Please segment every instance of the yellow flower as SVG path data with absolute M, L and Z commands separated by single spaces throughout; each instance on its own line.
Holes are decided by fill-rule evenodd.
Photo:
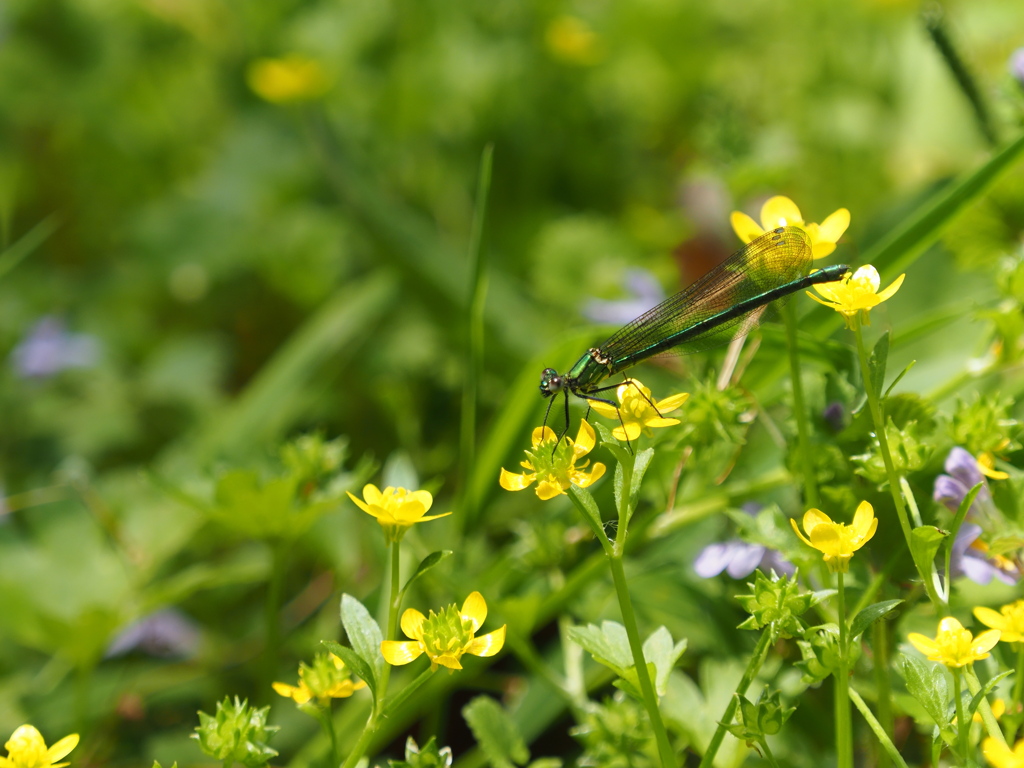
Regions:
M 994 719 L 998 721 L 1006 712 L 1006 704 L 1005 700 L 1001 698 L 997 698 L 991 703 L 990 708 Z M 972 718 L 972 722 L 982 723 L 983 719 L 980 710 L 976 710 Z M 955 717 L 954 717 L 951 723 L 955 725 L 957 721 Z
M 502 468 L 499 480 L 501 487 L 510 491 L 521 491 L 537 480 L 536 494 L 542 500 L 547 500 L 566 492 L 572 484 L 582 487 L 590 486 L 605 473 L 605 464 L 595 463 L 588 473 L 584 469 L 589 463 L 589 459 L 576 467 L 576 461 L 591 451 L 596 443 L 595 431 L 585 420 L 581 420 L 580 429 L 575 440 L 566 438 L 553 447 L 556 436 L 550 427 L 536 428 L 532 436 L 532 448 L 525 451 L 528 458 L 520 464 L 529 472 L 518 474 L 512 473 Z
M 347 492 L 352 501 L 366 513 L 376 518 L 382 527 L 389 542 L 399 541 L 408 529 L 416 524 L 448 516 L 451 512 L 429 516 L 425 514 L 432 504 L 432 495 L 426 491 L 409 491 L 403 488 L 386 487 L 382 493 L 375 485 L 367 484 L 363 490 L 364 501 L 359 500 L 351 492 Z
M 8 755 L 0 758 L 0 768 L 58 768 L 69 765 L 69 762 L 56 762 L 71 752 L 79 742 L 79 734 L 68 735 L 47 749 L 42 736 L 34 726 L 26 724 L 17 728 L 5 745 Z
M 874 516 L 872 505 L 866 501 L 862 501 L 856 510 L 852 524 L 848 525 L 834 522 L 826 515 L 818 509 L 811 509 L 806 512 L 803 519 L 803 528 L 807 535 L 801 533 L 794 518 L 790 520 L 792 527 L 802 541 L 823 553 L 824 560 L 830 572 L 847 572 L 852 555 L 872 538 L 877 528 L 877 520 Z
M 1024 768 L 1024 739 L 1017 742 L 1012 750 L 1004 743 L 991 737 L 987 737 L 982 744 L 982 749 L 984 756 L 989 763 L 996 768 Z
M 913 646 L 926 655 L 929 660 L 940 662 L 948 667 L 963 667 L 972 663 L 989 657 L 988 651 L 1000 641 L 1000 631 L 994 629 L 986 631 L 975 637 L 953 617 L 945 617 L 940 621 L 936 637 L 932 639 L 918 633 L 910 633 L 907 638 Z
M 317 706 L 326 707 L 332 698 L 346 698 L 352 696 L 354 692 L 366 686 L 364 681 L 353 681 L 343 661 L 332 653 L 317 653 L 311 666 L 300 662 L 299 669 L 299 682 L 297 686 L 276 682 L 271 685 L 278 694 L 293 699 L 299 706 L 315 698 Z
M 264 58 L 253 61 L 249 66 L 247 72 L 247 81 L 250 87 L 258 96 L 271 103 L 281 104 L 312 100 L 318 98 L 330 89 L 330 80 L 320 64 L 316 61 L 300 54 L 292 54 L 281 58 Z
M 978 456 L 977 462 L 979 471 L 985 476 L 991 479 L 996 479 L 1000 480 L 1009 478 L 1009 473 L 995 469 L 995 456 L 990 452 L 984 452 Z
M 976 607 L 973 612 L 976 618 L 985 625 L 1001 632 L 1000 641 L 1013 643 L 1024 641 L 1024 600 L 1018 600 L 1000 608 L 999 612 L 986 607 Z
M 545 33 L 545 41 L 550 52 L 556 57 L 568 63 L 587 66 L 597 63 L 602 57 L 599 37 L 581 18 L 567 15 L 561 15 L 550 22 Z
M 774 196 L 764 203 L 761 212 L 761 227 L 750 216 L 735 210 L 731 216 L 731 223 L 736 233 L 743 242 L 748 243 L 770 230 L 783 226 L 798 226 L 806 232 L 811 242 L 813 259 L 819 259 L 832 253 L 835 249 L 836 243 L 850 225 L 850 214 L 847 209 L 841 208 L 831 214 L 820 225 L 815 223 L 805 223 L 797 206 L 789 198 L 782 196 Z
M 675 410 L 681 406 L 689 397 L 689 393 L 680 393 L 656 402 L 651 399 L 651 390 L 637 380 L 629 379 L 622 383 L 616 391 L 620 407 L 596 401 L 590 401 L 591 407 L 602 416 L 618 421 L 620 425 L 613 430 L 612 435 L 619 440 L 634 440 L 642 433 L 650 435 L 651 429 L 672 426 L 680 423 L 679 419 L 671 418 L 664 418 L 662 414 Z
M 462 668 L 459 660 L 466 653 L 482 657 L 494 656 L 502 649 L 505 640 L 506 626 L 476 638 L 475 633 L 483 623 L 487 614 L 486 602 L 479 592 L 474 591 L 466 599 L 461 609 L 453 604 L 435 614 L 431 609 L 428 618 L 415 609 L 406 609 L 401 618 L 401 628 L 410 641 L 382 641 L 381 651 L 384 658 L 390 665 L 403 665 L 409 663 L 425 652 L 431 661 L 431 668 L 436 669 L 439 665 L 448 668 L 450 672 Z
M 898 291 L 906 275 L 902 274 L 889 286 L 879 293 L 880 278 L 876 269 L 870 265 L 864 265 L 852 274 L 848 273 L 844 278 L 838 281 L 814 285 L 814 288 L 825 300 L 806 292 L 812 299 L 841 313 L 844 317 L 848 328 L 854 329 L 854 319 L 858 317 L 864 325 L 869 325 L 869 310 L 892 296 Z

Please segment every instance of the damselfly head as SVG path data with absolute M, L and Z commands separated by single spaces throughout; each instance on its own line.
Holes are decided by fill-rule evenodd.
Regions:
M 563 377 L 554 369 L 548 368 L 543 370 L 539 387 L 543 397 L 549 397 L 562 391 L 565 383 Z

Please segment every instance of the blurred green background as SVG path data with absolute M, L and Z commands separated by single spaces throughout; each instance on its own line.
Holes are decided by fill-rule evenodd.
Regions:
M 182 750 L 193 710 L 234 691 L 269 701 L 235 644 L 256 641 L 259 609 L 267 557 L 212 536 L 191 498 L 209 497 L 217 474 L 235 466 L 268 466 L 282 440 L 313 429 L 347 438 L 346 477 L 353 485 L 371 477 L 370 462 L 437 492 L 440 512 L 470 498 L 475 519 L 497 492 L 497 465 L 523 447 L 544 409 L 539 397 L 511 412 L 511 392 L 534 392 L 541 366 L 567 367 L 595 335 L 582 310 L 590 298 L 623 299 L 627 269 L 643 266 L 671 293 L 739 246 L 727 223 L 734 208 L 755 215 L 766 196 L 788 194 L 811 222 L 845 206 L 853 221 L 834 259 L 850 263 L 933 191 L 985 161 L 996 147 L 1017 137 L 1024 114 L 1024 89 L 1007 64 L 1024 39 L 1020 0 L 962 0 L 941 5 L 900 2 L 605 0 L 452 2 L 448 0 L 7 0 L 0 8 L 0 287 L 0 481 L 7 497 L 0 584 L 0 724 L 94 729 L 118 746 L 91 747 L 92 760 L 186 759 L 158 748 L 164 733 Z M 946 243 L 913 266 L 893 323 L 976 289 L 979 302 L 996 300 L 991 274 L 1019 245 L 1024 219 L 1024 181 L 1018 168 L 947 229 Z M 291 600 L 321 571 L 334 575 L 310 600 L 330 605 L 292 646 L 299 657 L 337 629 L 335 588 L 362 594 L 375 588 L 381 553 L 365 548 L 376 532 L 349 507 L 326 516 L 284 591 Z M 76 686 L 71 670 L 94 672 L 112 634 L 137 617 L 168 604 L 184 605 L 213 640 L 201 665 L 116 670 Z M 487 284 L 482 365 L 469 370 L 470 238 L 482 151 L 491 144 L 494 160 L 481 252 Z M 979 336 L 966 321 L 948 335 L 926 335 L 902 356 L 926 359 L 906 383 L 927 392 L 957 370 Z M 459 434 L 464 386 L 479 372 L 478 461 Z M 978 92 L 973 105 L 942 45 L 953 45 Z M 486 441 L 501 417 L 506 430 L 498 443 Z M 274 674 L 294 674 L 291 659 Z

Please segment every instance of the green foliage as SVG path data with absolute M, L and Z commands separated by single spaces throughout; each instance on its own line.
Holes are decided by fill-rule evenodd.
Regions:
M 272 733 L 278 730 L 278 726 L 269 726 L 266 722 L 271 707 L 256 708 L 249 706 L 247 700 L 231 699 L 227 696 L 223 702 L 218 702 L 214 717 L 199 711 L 200 724 L 191 738 L 196 739 L 205 754 L 226 764 L 238 762 L 250 768 L 260 768 L 279 753 L 265 743 Z
M 760 742 L 767 736 L 778 734 L 783 725 L 796 710 L 796 707 L 787 707 L 783 705 L 780 691 L 769 692 L 767 685 L 755 704 L 746 698 L 741 696 L 738 711 L 737 722 L 726 726 L 732 735 L 752 746 Z
M 739 627 L 745 629 L 758 629 L 767 628 L 777 637 L 794 637 L 803 634 L 804 626 L 799 617 L 811 608 L 834 594 L 833 590 L 810 592 L 802 589 L 796 579 L 785 575 L 768 576 L 757 569 L 754 583 L 748 585 L 752 589 L 749 594 L 737 595 L 736 599 L 750 615 Z
M 462 713 L 491 764 L 497 768 L 510 768 L 514 765 L 523 767 L 530 758 L 530 753 L 515 724 L 498 702 L 487 696 L 478 696 L 463 708 Z
M 1009 411 L 1014 402 L 1010 399 L 996 394 L 984 397 L 977 393 L 965 400 L 958 399 L 948 427 L 949 436 L 953 444 L 962 446 L 974 455 L 988 451 L 999 452 L 1014 448 L 1016 444 L 1012 441 L 1019 429 L 1017 420 L 1011 417 Z
M 437 747 L 436 738 L 432 736 L 421 749 L 410 735 L 405 744 L 405 760 L 388 760 L 389 768 L 450 768 L 453 758 L 452 751 L 449 747 Z
M 652 768 L 659 765 L 656 751 L 643 708 L 634 698 L 620 691 L 599 703 L 592 703 L 579 724 L 573 727 L 571 734 L 582 743 L 584 750 L 576 763 L 580 766 L 595 768 Z
M 574 627 L 569 630 L 569 637 L 592 655 L 594 659 L 615 672 L 619 677 L 615 685 L 636 698 L 641 697 L 636 670 L 625 627 L 617 622 L 605 621 L 599 626 Z M 673 643 L 671 635 L 665 627 L 660 627 L 643 642 L 643 653 L 658 693 L 664 696 L 669 674 L 687 648 L 687 640 Z

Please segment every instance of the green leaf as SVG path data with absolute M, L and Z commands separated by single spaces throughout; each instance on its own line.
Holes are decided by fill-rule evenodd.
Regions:
M 655 454 L 654 448 L 648 448 L 637 453 L 634 461 L 629 498 L 628 514 L 624 524 L 628 525 L 629 520 L 636 508 L 643 478 Z
M 898 668 L 906 683 L 908 692 L 917 700 L 940 729 L 947 728 L 951 720 L 948 704 L 951 699 L 946 678 L 942 666 L 929 664 L 913 656 L 902 656 Z
M 333 654 L 342 660 L 353 673 L 367 684 L 372 696 L 376 701 L 377 691 L 376 679 L 373 667 L 354 650 L 333 640 L 321 640 L 322 645 Z
M 880 395 L 883 391 L 889 346 L 890 331 L 885 331 L 876 343 L 869 357 L 868 365 L 872 388 L 875 393 Z
M 894 599 L 875 603 L 864 608 L 854 617 L 850 624 L 850 634 L 851 638 L 855 638 L 861 635 L 872 623 L 893 611 L 903 600 Z
M 948 534 L 934 526 L 924 525 L 913 529 L 911 533 L 910 546 L 913 558 L 921 574 L 931 573 L 933 569 L 933 563 L 936 553 Z
M 669 675 L 687 648 L 688 642 L 686 638 L 674 644 L 670 631 L 662 625 L 644 641 L 642 648 L 645 661 L 654 664 L 656 673 L 653 679 L 659 697 L 665 694 L 667 687 Z
M 913 360 L 905 366 L 905 367 L 897 376 L 886 390 L 883 399 L 888 398 L 892 391 L 899 382 L 912 368 L 916 364 L 916 360 Z
M 603 621 L 600 627 L 592 624 L 582 627 L 571 627 L 568 631 L 569 638 L 575 642 L 592 655 L 595 660 L 611 669 L 620 676 L 625 676 L 626 670 L 633 665 L 633 658 L 626 631 L 623 625 L 613 621 Z
M 341 600 L 341 620 L 352 648 L 370 667 L 375 680 L 380 680 L 383 673 L 385 663 L 380 649 L 383 638 L 380 628 L 365 607 L 356 598 L 344 593 Z
M 473 733 L 476 740 L 494 768 L 510 768 L 514 765 L 524 766 L 530 758 L 529 751 L 513 720 L 499 703 L 487 696 L 478 696 L 462 709 L 462 714 Z
M 454 553 L 450 550 L 439 550 L 428 555 L 421 561 L 416 570 L 401 589 L 401 593 L 404 594 L 414 582 L 417 579 L 430 569 L 434 567 Z
M 1015 673 L 1014 670 L 1006 670 L 988 680 L 982 688 L 973 696 L 968 706 L 968 710 L 965 714 L 966 718 L 972 719 L 979 707 L 981 702 L 987 695 L 993 691 L 998 683 L 1007 677 Z
M 585 489 L 574 484 L 570 486 L 568 493 L 576 504 L 577 508 L 583 516 L 585 521 L 589 524 L 598 539 L 608 541 L 604 533 L 603 523 L 599 509 L 591 494 Z

